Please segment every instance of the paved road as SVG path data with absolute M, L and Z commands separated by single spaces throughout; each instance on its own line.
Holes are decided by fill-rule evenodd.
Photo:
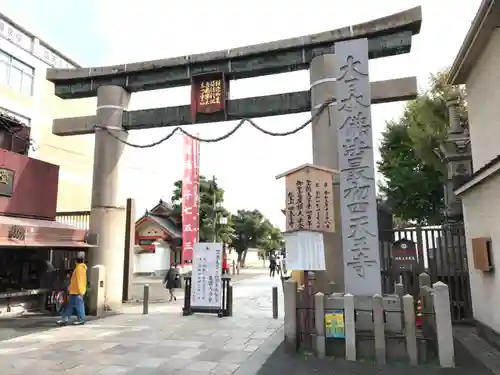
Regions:
M 195 315 L 188 317 L 181 317 L 181 304 L 153 304 L 148 315 L 141 315 L 139 306 L 128 306 L 124 314 L 90 322 L 82 327 L 70 326 L 28 335 L 0 342 L 0 374 L 23 375 L 34 373 L 41 375 L 67 374 L 76 375 L 96 374 L 101 375 L 154 375 L 181 374 L 185 375 L 218 374 L 254 375 L 283 339 L 282 319 L 272 320 L 271 289 L 274 284 L 281 288 L 279 279 L 272 280 L 264 275 L 234 282 L 234 316 L 229 318 L 218 318 L 213 315 Z
M 154 277 L 135 277 L 132 289 L 132 303 L 136 303 L 143 300 L 144 286 L 145 284 L 149 284 L 150 288 L 150 302 L 155 303 L 162 302 L 166 302 L 168 298 L 168 292 L 162 283 L 162 278 Z M 269 270 L 260 268 L 254 269 L 242 269 L 239 275 L 232 275 L 231 278 L 233 282 L 256 277 L 266 274 Z M 182 290 L 177 290 L 177 297 L 182 296 Z

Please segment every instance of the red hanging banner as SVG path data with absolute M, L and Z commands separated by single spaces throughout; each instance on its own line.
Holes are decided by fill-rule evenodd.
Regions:
M 226 103 L 228 96 L 228 89 L 229 81 L 225 78 L 224 73 L 219 72 L 205 74 L 192 76 L 191 93 L 191 112 L 193 123 L 196 122 L 198 114 L 214 114 L 220 112 L 225 112 L 226 108 Z
M 184 136 L 184 170 L 182 184 L 182 258 L 183 264 L 191 264 L 193 257 L 193 249 L 194 243 L 198 241 L 199 221 L 198 209 L 199 191 L 199 142 L 194 140 L 188 136 Z
M 194 183 L 194 191 L 193 210 L 192 210 L 195 215 L 194 223 L 196 227 L 196 239 L 195 243 L 199 241 L 199 196 L 200 186 L 199 182 L 200 174 L 199 162 L 200 158 L 200 141 L 192 139 L 193 149 L 193 161 L 194 179 L 193 177 Z M 196 135 L 199 136 L 199 134 Z

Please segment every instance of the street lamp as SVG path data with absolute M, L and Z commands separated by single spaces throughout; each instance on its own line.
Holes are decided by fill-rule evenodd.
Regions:
M 219 226 L 226 225 L 227 225 L 228 221 L 227 217 L 224 217 L 220 216 L 222 217 L 217 217 L 215 221 L 214 219 L 214 224 L 218 224 Z M 214 242 L 217 242 L 217 225 L 214 225 Z

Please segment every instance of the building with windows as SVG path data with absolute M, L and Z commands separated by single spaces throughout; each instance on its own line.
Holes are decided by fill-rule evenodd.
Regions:
M 93 153 L 93 136 L 56 137 L 52 133 L 52 122 L 54 118 L 82 116 L 95 113 L 96 98 L 65 101 L 55 96 L 53 84 L 45 79 L 47 68 L 71 68 L 80 67 L 78 64 L 4 15 L 0 14 L 0 112 L 23 123 L 26 128 L 16 131 L 11 138 L 4 136 L 0 148 L 18 147 L 19 140 L 29 138 L 30 144 L 26 151 L 33 158 L 59 165 L 59 188 L 57 204 L 57 211 L 69 211 L 88 210 L 90 205 Z
M 465 85 L 467 93 L 469 128 L 473 172 L 469 179 L 454 191 L 461 200 L 463 208 L 463 217 L 467 242 L 467 254 L 473 312 L 479 334 L 500 348 L 500 315 L 497 310 L 500 305 L 500 274 L 498 270 L 500 259 L 500 151 L 498 144 L 500 129 L 498 122 L 500 115 L 500 71 L 498 67 L 500 63 L 500 0 L 483 0 L 451 68 L 448 80 L 448 84 Z

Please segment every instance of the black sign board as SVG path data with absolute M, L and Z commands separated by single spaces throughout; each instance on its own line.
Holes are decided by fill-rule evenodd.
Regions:
M 4 168 L 0 168 L 0 196 L 8 197 L 12 197 L 14 183 L 14 179 L 15 173 L 13 170 Z
M 393 243 L 392 252 L 392 269 L 396 272 L 412 271 L 417 269 L 418 263 L 417 256 L 416 245 L 414 241 L 408 240 L 403 238 Z
M 9 226 L 8 237 L 10 239 L 24 241 L 26 237 L 26 228 L 22 226 L 14 225 Z

